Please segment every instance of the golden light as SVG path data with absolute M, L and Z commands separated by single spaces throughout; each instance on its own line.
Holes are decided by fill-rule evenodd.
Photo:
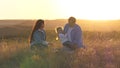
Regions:
M 57 0 L 57 3 L 58 7 L 60 12 L 61 10 L 61 15 L 65 15 L 66 17 L 73 16 L 77 17 L 78 18 L 83 19 L 98 20 L 105 20 L 116 19 L 120 19 L 120 15 L 119 11 L 120 13 L 119 6 L 119 2 L 115 0 L 59 0 L 58 2 Z
M 61 19 L 65 18 L 65 19 L 71 16 L 74 16 L 79 19 L 90 19 L 94 20 L 99 19 L 97 20 L 103 19 L 101 20 L 112 19 L 120 19 L 120 12 L 119 8 L 120 4 L 119 5 L 120 1 L 120 0 L 28 0 L 30 1 L 26 0 L 0 0 L 0 9 L 1 7 L 0 15 L 0 19 L 40 19 L 38 18 L 47 19 Z

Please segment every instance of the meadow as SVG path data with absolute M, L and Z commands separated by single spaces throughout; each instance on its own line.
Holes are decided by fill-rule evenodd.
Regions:
M 119 66 L 120 60 L 120 31 L 102 31 L 104 32 L 96 31 L 83 31 L 83 38 L 84 44 L 86 48 L 84 49 L 82 48 L 75 51 L 75 53 L 71 54 L 59 51 L 60 48 L 62 48 L 62 43 L 61 45 L 60 41 L 55 40 L 56 36 L 55 30 L 50 27 L 48 29 L 48 27 L 46 28 L 47 36 L 47 41 L 52 42 L 54 45 L 48 47 L 48 48 L 40 50 L 32 51 L 30 50 L 29 41 L 28 41 L 31 31 L 32 27 L 30 26 L 26 26 L 14 25 L 16 26 L 11 26 L 15 28 L 12 28 L 7 26 L 3 28 L 0 28 L 0 68 L 120 68 L 120 64 Z

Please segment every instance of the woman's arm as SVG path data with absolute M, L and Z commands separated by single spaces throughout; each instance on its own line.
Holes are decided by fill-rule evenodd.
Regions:
M 33 36 L 36 43 L 37 44 L 48 45 L 48 43 L 44 40 L 42 39 L 43 35 L 42 32 L 38 31 L 36 31 Z

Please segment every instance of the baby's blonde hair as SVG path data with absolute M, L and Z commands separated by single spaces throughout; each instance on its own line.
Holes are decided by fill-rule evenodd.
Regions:
M 58 29 L 62 29 L 63 31 L 63 27 L 60 26 L 55 28 L 55 32 L 58 33 Z

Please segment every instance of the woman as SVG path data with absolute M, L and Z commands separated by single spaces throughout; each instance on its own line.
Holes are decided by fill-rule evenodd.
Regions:
M 37 20 L 37 22 L 36 22 L 31 35 L 30 40 L 30 44 L 31 48 L 37 47 L 35 48 L 47 47 L 50 43 L 49 44 L 46 40 L 46 33 L 44 29 L 44 20 Z

